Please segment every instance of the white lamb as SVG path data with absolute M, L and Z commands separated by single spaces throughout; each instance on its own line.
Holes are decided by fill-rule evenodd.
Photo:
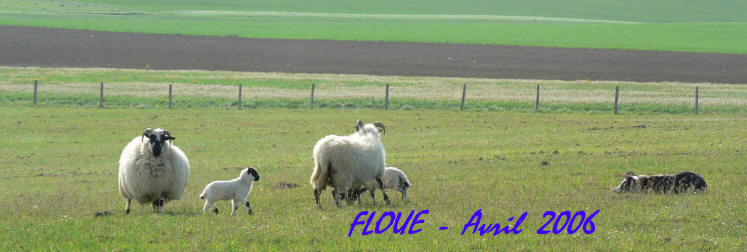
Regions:
M 255 168 L 248 167 L 242 171 L 239 177 L 232 180 L 224 181 L 215 181 L 208 184 L 200 195 L 200 199 L 206 200 L 203 210 L 203 214 L 207 212 L 209 208 L 213 208 L 213 211 L 218 215 L 218 208 L 213 204 L 217 201 L 226 200 L 232 200 L 232 208 L 231 215 L 235 215 L 240 203 L 246 207 L 250 215 L 253 214 L 250 204 L 247 198 L 253 186 L 253 182 L 259 180 L 259 176 Z
M 141 203 L 151 203 L 158 213 L 162 213 L 164 203 L 170 200 L 180 200 L 189 179 L 189 162 L 185 154 L 176 146 L 171 143 L 175 138 L 170 135 L 169 131 L 158 128 L 154 130 L 146 127 L 141 137 L 136 137 L 126 145 L 121 154 L 119 162 L 119 191 L 126 200 L 126 206 L 125 213 L 129 215 L 132 198 Z
M 385 189 L 393 189 L 398 191 L 402 193 L 402 197 L 403 201 L 407 202 L 408 198 L 407 191 L 411 185 L 411 183 L 403 171 L 400 170 L 395 167 L 388 167 L 385 169 L 385 173 L 382 178 Z M 375 195 L 374 193 L 379 184 L 375 180 L 371 180 L 361 187 L 352 189 L 350 197 L 353 199 L 357 199 L 360 205 L 360 194 L 368 190 L 369 190 L 372 199 L 375 203 Z
M 373 180 L 378 183 L 387 204 L 390 202 L 383 185 L 381 178 L 384 174 L 385 166 L 385 151 L 378 132 L 385 133 L 385 127 L 382 123 L 364 124 L 360 119 L 355 126 L 356 132 L 348 136 L 329 135 L 319 140 L 315 145 L 313 155 L 315 163 L 310 182 L 314 189 L 314 195 L 317 206 L 321 208 L 319 197 L 322 191 L 329 185 L 335 188 L 332 192 L 336 205 L 341 208 L 340 199 L 344 199 L 351 189 L 363 185 L 367 182 Z M 349 203 L 353 200 L 348 198 Z

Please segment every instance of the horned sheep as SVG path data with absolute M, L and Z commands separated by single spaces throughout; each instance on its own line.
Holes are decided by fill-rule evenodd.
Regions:
M 329 185 L 334 188 L 332 192 L 336 205 L 341 208 L 340 201 L 352 188 L 364 185 L 368 181 L 375 180 L 382 190 L 384 199 L 389 205 L 389 199 L 381 179 L 384 175 L 385 167 L 385 151 L 379 133 L 384 134 L 386 129 L 382 123 L 365 124 L 359 119 L 355 127 L 356 132 L 348 136 L 329 135 L 319 140 L 314 147 L 313 156 L 315 166 L 310 181 L 314 191 L 315 203 L 321 208 L 319 197 L 322 191 Z
M 120 156 L 118 177 L 120 194 L 126 199 L 125 213 L 129 214 L 131 207 L 131 203 L 133 199 L 142 204 L 151 203 L 153 207 L 158 213 L 162 213 L 164 203 L 171 200 L 180 200 L 188 182 L 189 174 L 189 162 L 184 152 L 171 143 L 175 138 L 167 131 L 159 128 L 155 129 L 146 128 L 140 136 L 136 137 L 125 146 Z

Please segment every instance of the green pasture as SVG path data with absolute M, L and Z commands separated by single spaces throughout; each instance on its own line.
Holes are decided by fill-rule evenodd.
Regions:
M 747 185 L 745 178 L 747 122 L 743 115 L 644 115 L 570 114 L 490 112 L 346 110 L 268 109 L 237 110 L 195 109 L 115 109 L 12 106 L 0 105 L 0 170 L 0 208 L 4 212 L 0 216 L 1 250 L 167 250 L 190 251 L 221 250 L 492 250 L 675 250 L 695 251 L 710 250 L 745 251 L 744 239 Z M 328 134 L 349 135 L 356 120 L 384 122 L 388 131 L 382 138 L 387 151 L 387 165 L 402 168 L 411 180 L 410 203 L 403 203 L 397 192 L 389 191 L 393 203 L 386 207 L 379 196 L 375 207 L 367 196 L 362 204 L 336 208 L 328 190 L 322 194 L 323 210 L 316 209 L 308 180 L 312 170 L 311 151 L 315 141 Z M 123 215 L 124 203 L 117 189 L 117 161 L 122 147 L 146 127 L 165 127 L 177 138 L 173 143 L 183 149 L 191 161 L 191 176 L 183 200 L 166 203 L 164 215 L 154 214 L 148 205 L 134 205 L 131 215 Z M 229 203 L 219 204 L 221 215 L 203 215 L 198 194 L 209 181 L 234 178 L 248 164 L 257 168 L 261 176 L 249 198 L 255 215 L 228 216 Z M 709 186 L 706 193 L 685 195 L 618 195 L 611 191 L 628 171 L 647 174 L 693 171 L 703 175 Z M 405 215 L 414 210 L 429 210 L 418 234 L 386 234 L 361 236 L 359 226 L 351 237 L 347 236 L 352 219 L 361 211 L 401 211 Z M 590 213 L 598 209 L 593 234 L 536 234 L 546 211 L 584 211 Z M 507 218 L 528 212 L 519 235 L 460 235 L 462 228 L 477 209 L 483 209 L 482 223 L 506 223 Z M 94 217 L 99 211 L 108 211 L 109 215 Z M 291 188 L 282 187 L 280 183 L 299 185 Z M 440 226 L 448 226 L 449 230 L 437 231 Z
M 99 102 L 100 82 L 104 82 L 104 107 L 168 108 L 168 84 L 173 85 L 172 106 L 177 109 L 192 108 L 215 108 L 238 109 L 238 86 L 242 85 L 242 107 L 247 109 L 270 108 L 309 109 L 311 85 L 315 84 L 315 108 L 350 109 L 383 109 L 385 105 L 385 86 L 390 83 L 389 110 L 459 110 L 463 85 L 467 85 L 464 111 L 502 111 L 535 112 L 536 86 L 541 86 L 539 112 L 600 113 L 611 113 L 614 108 L 615 87 L 620 86 L 619 114 L 690 114 L 694 112 L 695 89 L 699 87 L 699 112 L 706 114 L 747 114 L 747 86 L 709 83 L 663 83 L 600 81 L 563 81 L 388 76 L 330 74 L 301 74 L 216 71 L 176 71 L 109 69 L 10 67 L 0 67 L 0 105 L 25 107 L 33 105 L 33 81 L 39 81 L 37 106 L 97 107 Z
M 366 41 L 397 41 L 464 44 L 483 44 L 583 48 L 596 48 L 704 52 L 747 54 L 747 16 L 743 10 L 747 8 L 745 1 L 721 1 L 717 4 L 700 1 L 600 1 L 594 2 L 573 0 L 559 1 L 538 0 L 530 1 L 391 1 L 209 1 L 108 1 L 86 0 L 71 1 L 51 0 L 0 0 L 0 25 L 34 26 L 126 32 L 249 37 L 257 38 L 320 39 Z

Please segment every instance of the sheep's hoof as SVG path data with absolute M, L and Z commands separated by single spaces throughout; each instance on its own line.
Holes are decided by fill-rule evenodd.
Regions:
M 125 214 L 129 214 L 130 213 L 130 209 L 126 209 L 125 212 Z
M 253 215 L 253 211 L 252 210 L 248 210 L 248 213 L 249 215 Z
M 219 210 L 216 208 L 214 208 L 213 211 L 216 215 L 217 214 L 219 213 Z

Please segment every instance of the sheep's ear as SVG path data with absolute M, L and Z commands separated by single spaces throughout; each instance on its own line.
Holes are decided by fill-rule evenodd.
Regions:
M 356 132 L 362 128 L 364 124 L 363 124 L 362 120 L 358 120 L 356 126 L 355 125 Z
M 635 176 L 635 173 L 632 171 L 628 171 L 626 174 L 626 176 Z

